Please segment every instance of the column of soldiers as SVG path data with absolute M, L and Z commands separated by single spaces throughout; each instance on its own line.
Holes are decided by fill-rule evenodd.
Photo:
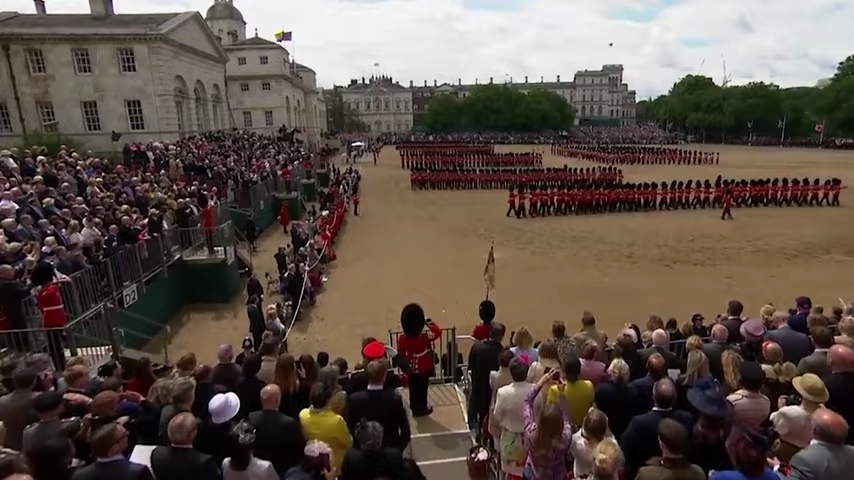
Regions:
M 619 181 L 590 180 L 566 184 L 545 182 L 511 187 L 508 195 L 506 216 L 514 215 L 518 218 L 540 216 L 626 212 L 700 209 L 724 207 L 725 199 L 730 198 L 733 206 L 742 207 L 840 206 L 840 191 L 845 188 L 838 177 L 822 181 L 818 179 L 768 179 L 740 180 L 724 179 L 719 176 L 714 182 L 710 180 L 699 180 L 640 183 L 626 183 Z
M 659 146 L 617 145 L 588 145 L 554 144 L 551 147 L 551 154 L 563 156 L 580 160 L 609 165 L 683 165 L 687 166 L 696 165 L 718 165 L 720 161 L 720 152 L 707 152 L 682 148 L 671 148 Z

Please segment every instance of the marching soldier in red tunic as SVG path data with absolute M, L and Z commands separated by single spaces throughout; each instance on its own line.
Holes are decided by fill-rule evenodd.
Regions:
M 413 371 L 409 377 L 410 405 L 413 416 L 426 416 L 432 413 L 433 409 L 427 403 L 429 381 L 435 370 L 435 362 L 432 343 L 441 337 L 441 328 L 431 320 L 426 318 L 422 308 L 418 304 L 412 303 L 404 307 L 401 314 L 401 324 L 403 332 L 398 339 L 398 352 L 411 366 Z M 424 331 L 425 324 L 429 330 Z

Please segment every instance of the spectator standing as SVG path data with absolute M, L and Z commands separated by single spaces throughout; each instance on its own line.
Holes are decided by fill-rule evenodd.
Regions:
M 27 458 L 30 468 L 33 480 L 70 480 L 73 472 L 71 466 L 74 459 L 74 448 L 72 442 L 68 439 L 64 437 L 56 437 L 47 441 L 31 451 Z
M 626 471 L 629 478 L 634 478 L 640 468 L 646 464 L 651 458 L 661 455 L 658 443 L 658 423 L 665 418 L 670 418 L 679 422 L 687 429 L 693 428 L 693 417 L 687 412 L 674 409 L 677 393 L 675 384 L 669 379 L 661 379 L 655 383 L 652 390 L 653 406 L 651 410 L 635 417 L 630 421 L 620 440 L 626 460 Z
M 809 331 L 807 323 L 807 318 L 810 314 L 812 303 L 810 298 L 805 296 L 795 298 L 796 312 L 789 317 L 788 324 L 794 331 L 804 334 L 809 334 Z
M 91 434 L 90 441 L 92 452 L 96 459 L 95 463 L 78 469 L 72 474 L 72 480 L 153 480 L 151 472 L 147 466 L 131 462 L 125 459 L 122 453 L 128 446 L 128 433 L 123 426 L 117 423 L 111 423 L 99 428 Z
M 306 442 L 299 425 L 296 420 L 279 412 L 279 407 L 281 394 L 278 385 L 272 384 L 264 387 L 261 392 L 262 410 L 249 413 L 247 421 L 255 430 L 255 455 L 259 458 L 271 462 L 278 475 L 281 476 L 291 468 L 298 465 L 301 461 Z
M 352 445 L 353 440 L 346 423 L 342 417 L 331 410 L 328 405 L 333 393 L 324 383 L 317 383 L 311 388 L 310 407 L 302 410 L 299 415 L 299 419 L 306 441 L 317 440 L 328 445 L 332 450 L 331 466 L 334 471 L 338 472 L 343 461 L 344 454 Z
M 234 351 L 232 345 L 228 344 L 219 345 L 217 352 L 218 364 L 213 367 L 211 382 L 215 384 L 223 386 L 226 390 L 233 391 L 241 377 L 241 371 L 239 366 L 234 363 Z
M 256 458 L 253 453 L 255 434 L 251 426 L 244 421 L 235 425 L 230 434 L 230 444 L 229 455 L 222 463 L 223 480 L 279 480 L 277 473 L 270 462 Z
M 584 311 L 581 320 L 582 326 L 580 333 L 581 338 L 595 342 L 598 347 L 598 352 L 604 352 L 606 347 L 608 337 L 606 333 L 596 328 L 596 321 L 594 315 L 588 311 Z
M 372 360 L 366 367 L 369 383 L 367 389 L 351 394 L 348 400 L 349 408 L 347 417 L 349 430 L 357 439 L 359 426 L 367 422 L 376 422 L 381 426 L 384 433 L 382 439 L 382 446 L 403 451 L 409 445 L 411 434 L 408 416 L 402 400 L 394 390 L 384 388 L 386 378 L 389 367 L 387 359 Z
M 653 388 L 656 382 L 666 377 L 666 368 L 664 358 L 658 353 L 651 354 L 646 362 L 646 370 L 648 373 L 644 376 L 631 382 L 629 386 L 635 394 L 635 401 L 631 402 L 635 410 L 633 413 L 640 413 L 645 412 L 653 407 Z
M 732 300 L 728 303 L 726 317 L 719 323 L 727 329 L 728 333 L 727 337 L 730 344 L 737 344 L 743 342 L 744 340 L 740 332 L 740 328 L 743 321 L 741 317 L 743 310 L 743 304 L 737 300 Z
M 6 430 L 2 446 L 22 452 L 22 439 L 25 428 L 38 420 L 33 409 L 35 399 L 38 394 L 33 391 L 36 385 L 37 375 L 32 369 L 22 369 L 14 374 L 14 390 L 9 394 L 0 396 L 0 420 Z
M 827 326 L 816 326 L 810 329 L 810 337 L 815 348 L 811 354 L 801 359 L 798 365 L 798 372 L 801 376 L 806 373 L 812 373 L 820 377 L 826 375 L 829 371 L 828 367 L 827 356 L 829 349 L 833 344 L 834 339 L 832 331 Z
M 854 350 L 854 317 L 848 316 L 840 319 L 838 326 L 838 330 L 840 334 L 834 337 L 834 343 L 845 346 Z
M 607 372 L 610 380 L 596 386 L 594 397 L 597 408 L 601 409 L 608 418 L 610 429 L 615 438 L 620 438 L 632 417 L 634 412 L 626 405 L 631 405 L 635 398 L 634 391 L 630 388 L 628 383 L 630 373 L 628 364 L 622 358 L 614 358 L 609 366 Z
M 251 353 L 245 357 L 242 366 L 242 375 L 235 388 L 235 392 L 238 396 L 240 400 L 240 411 L 238 415 L 238 419 L 245 419 L 249 414 L 262 408 L 260 393 L 265 384 L 257 376 L 262 364 L 262 357 L 258 354 Z
M 702 344 L 702 350 L 706 355 L 709 361 L 709 366 L 711 375 L 720 382 L 724 381 L 722 362 L 722 356 L 724 351 L 730 347 L 727 342 L 728 338 L 728 329 L 723 324 L 715 324 L 711 329 L 711 342 Z
M 82 427 L 81 418 L 64 418 L 64 402 L 62 394 L 56 391 L 47 391 L 39 394 L 33 401 L 33 409 L 38 417 L 38 421 L 30 425 L 24 429 L 22 439 L 22 452 L 25 456 L 32 450 L 53 438 L 61 437 L 72 439 L 78 435 Z
M 594 386 L 608 381 L 607 366 L 599 360 L 601 356 L 598 343 L 592 340 L 587 340 L 581 348 L 581 356 L 580 360 L 581 364 L 580 378 L 591 381 Z
M 0 331 L 11 330 L 19 330 L 27 328 L 22 302 L 31 294 L 22 282 L 15 279 L 15 269 L 10 265 L 0 265 L 0 303 Z M 23 352 L 27 350 L 29 342 L 25 335 L 14 337 L 3 341 L 5 347 L 9 348 L 13 351 Z
M 828 364 L 831 372 L 822 379 L 830 397 L 825 403 L 826 407 L 838 413 L 850 426 L 854 421 L 854 383 L 854 351 L 842 345 L 833 345 L 828 353 Z M 849 429 L 848 438 L 846 443 L 850 445 L 854 444 L 854 436 Z
M 764 360 L 762 366 L 765 378 L 763 391 L 772 402 L 772 409 L 775 408 L 775 400 L 782 396 L 786 396 L 794 393 L 794 389 L 792 385 L 792 381 L 797 375 L 797 368 L 790 362 L 783 363 L 783 352 L 781 347 L 775 342 L 769 340 L 763 343 L 763 356 Z
M 527 364 L 514 357 L 510 362 L 509 369 L 513 382 L 498 389 L 495 396 L 495 405 L 490 416 L 489 431 L 494 438 L 500 455 L 502 473 L 522 478 L 526 455 L 524 440 L 525 425 L 523 414 L 524 403 L 534 386 L 527 381 L 528 369 Z
M 676 354 L 670 351 L 670 344 L 669 335 L 665 329 L 657 329 L 652 332 L 652 346 L 640 352 L 642 357 L 643 358 L 648 359 L 650 355 L 656 353 L 662 356 L 667 370 L 680 370 L 680 361 Z
M 378 422 L 369 421 L 362 424 L 357 430 L 358 448 L 350 448 L 345 455 L 338 480 L 356 480 L 382 478 L 394 479 L 399 478 L 404 478 L 403 463 L 403 457 L 400 450 L 385 446 L 383 427 Z
M 293 356 L 288 353 L 282 353 L 278 358 L 276 365 L 274 383 L 278 386 L 281 393 L 281 398 L 279 407 L 279 411 L 292 418 L 298 418 L 301 411 L 309 405 L 309 398 L 306 392 L 306 388 L 301 388 L 296 367 L 296 361 Z
M 494 405 L 497 390 L 502 387 L 513 382 L 509 369 L 510 362 L 513 360 L 514 356 L 513 352 L 509 349 L 503 349 L 499 355 L 499 370 L 490 372 L 489 377 L 489 383 L 491 391 L 490 412 L 491 412 Z
M 579 428 L 589 409 L 593 406 L 594 396 L 594 387 L 592 381 L 580 379 L 581 365 L 580 359 L 573 352 L 568 352 L 562 360 L 561 376 L 563 381 L 560 390 L 557 385 L 550 388 L 548 397 L 550 401 L 554 401 L 559 389 L 565 397 L 569 410 L 570 425 L 575 429 Z
M 332 397 L 329 402 L 329 408 L 335 413 L 344 417 L 347 409 L 347 394 L 339 383 L 339 373 L 337 367 L 327 365 L 322 367 L 318 372 L 317 381 L 323 383 L 333 392 Z
M 229 434 L 234 426 L 236 417 L 240 409 L 240 400 L 234 392 L 216 393 L 208 403 L 208 414 L 200 423 L 198 436 L 196 441 L 197 449 L 214 457 L 218 462 L 222 462 L 228 455 L 229 443 Z
M 645 466 L 640 468 L 634 480 L 706 480 L 707 476 L 700 466 L 691 463 L 685 456 L 691 447 L 691 441 L 689 433 L 681 423 L 668 418 L 660 420 L 658 427 L 658 441 L 662 456 L 654 457 L 647 462 Z
M 220 464 L 211 456 L 200 452 L 193 447 L 198 431 L 197 420 L 190 412 L 182 412 L 173 417 L 167 425 L 169 446 L 157 446 L 151 453 L 151 467 L 157 480 L 219 480 L 221 476 Z
M 772 316 L 771 322 L 774 328 L 767 333 L 767 338 L 779 344 L 783 351 L 783 357 L 785 362 L 789 362 L 798 365 L 801 360 L 812 352 L 813 347 L 807 334 L 794 330 L 789 323 L 789 315 L 785 312 L 775 312 Z
M 736 428 L 726 442 L 726 448 L 733 463 L 734 470 L 717 471 L 710 475 L 710 480 L 780 480 L 777 474 L 767 467 L 767 460 L 766 455 L 770 447 L 766 438 L 756 430 Z
M 274 336 L 270 336 L 263 339 L 259 345 L 259 353 L 261 356 L 261 366 L 257 376 L 260 380 L 266 384 L 270 384 L 274 382 L 278 357 L 277 358 L 278 342 Z
M 528 375 L 528 381 L 532 383 L 538 382 L 543 376 L 552 371 L 560 369 L 560 362 L 558 354 L 558 346 L 554 339 L 548 339 L 541 343 L 538 350 L 538 360 L 532 363 L 529 368 Z
M 758 430 L 763 423 L 768 419 L 771 409 L 770 401 L 761 391 L 764 381 L 764 375 L 760 363 L 753 361 L 744 361 L 739 370 L 740 388 L 728 396 L 727 400 L 733 405 L 733 423 L 743 429 L 749 429 Z
M 573 477 L 579 479 L 588 478 L 594 472 L 594 451 L 599 443 L 608 440 L 614 441 L 608 427 L 608 418 L 602 411 L 594 407 L 589 409 L 582 422 L 581 428 L 573 434 L 570 449 L 570 454 L 573 460 Z
M 618 336 L 614 351 L 614 355 L 624 360 L 629 367 L 630 375 L 630 381 L 633 381 L 646 375 L 645 362 L 637 349 L 637 332 L 630 328 L 625 328 Z
M 543 376 L 527 396 L 523 408 L 523 414 L 525 427 L 524 442 L 528 454 L 525 468 L 526 476 L 534 480 L 562 479 L 567 477 L 566 460 L 572 437 L 572 430 L 566 397 L 563 393 L 562 384 L 555 386 L 558 391 L 557 401 L 548 401 L 535 411 L 534 403 L 544 386 L 551 386 L 559 377 L 559 372 L 555 370 Z
M 730 432 L 726 420 L 731 414 L 732 405 L 727 401 L 716 382 L 709 380 L 705 380 L 696 383 L 688 392 L 687 397 L 689 404 L 698 415 L 697 421 L 692 432 L 692 439 L 693 447 L 689 453 L 689 457 L 692 462 L 698 465 L 707 473 L 712 471 L 732 469 L 732 464 L 725 447 L 725 441 Z
M 149 357 L 141 357 L 134 368 L 132 377 L 130 378 L 125 386 L 126 390 L 136 392 L 144 397 L 148 395 L 148 391 L 156 380 L 152 370 L 152 363 Z
M 247 315 L 249 322 L 249 332 L 251 336 L 253 345 L 260 349 L 263 341 L 263 335 L 266 330 L 266 323 L 262 309 L 260 297 L 254 295 L 249 297 L 247 304 Z
M 536 348 L 534 348 L 534 340 L 531 334 L 525 327 L 521 327 L 512 338 L 515 343 L 510 349 L 514 356 L 518 358 L 523 362 L 530 365 L 538 360 L 538 352 Z
M 849 478 L 854 467 L 854 447 L 845 444 L 846 440 L 850 436 L 849 425 L 841 415 L 829 409 L 820 409 L 812 414 L 814 429 L 814 440 L 805 448 L 797 453 L 791 460 L 790 471 L 780 476 L 784 479 L 835 479 Z
M 159 421 L 159 445 L 169 445 L 170 441 L 168 433 L 168 427 L 173 418 L 182 413 L 192 412 L 192 407 L 195 400 L 195 381 L 191 378 L 185 377 L 181 377 L 174 382 L 171 387 L 171 404 L 164 407 L 161 411 Z

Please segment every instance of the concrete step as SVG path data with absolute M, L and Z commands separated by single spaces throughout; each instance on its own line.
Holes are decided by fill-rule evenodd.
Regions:
M 419 463 L 426 462 L 428 463 L 443 460 L 465 458 L 473 445 L 471 434 L 468 430 L 463 430 L 459 431 L 454 431 L 425 434 L 417 434 L 413 436 L 410 443 L 412 452 L 413 459 Z
M 425 477 L 429 480 L 461 480 L 469 478 L 466 460 L 464 459 L 450 459 L 446 461 L 442 461 L 419 463 L 420 468 Z

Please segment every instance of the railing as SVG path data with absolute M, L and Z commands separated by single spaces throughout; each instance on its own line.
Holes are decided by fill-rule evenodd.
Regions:
M 433 352 L 434 360 L 436 367 L 431 378 L 431 383 L 460 383 L 463 376 L 464 359 L 458 350 L 456 331 L 455 327 L 442 328 L 440 337 L 434 341 L 431 348 Z M 389 345 L 397 351 L 398 346 L 398 340 L 402 333 L 401 331 L 389 331 Z

